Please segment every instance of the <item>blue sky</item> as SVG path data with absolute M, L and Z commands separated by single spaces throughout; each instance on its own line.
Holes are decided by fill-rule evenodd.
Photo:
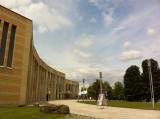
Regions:
M 103 72 L 103 80 L 110 82 L 113 85 L 117 81 L 123 82 L 123 78 L 125 71 L 129 66 L 134 65 L 141 67 L 141 62 L 145 59 L 153 58 L 159 62 L 160 60 L 160 13 L 159 15 L 160 7 L 160 0 L 0 0 L 0 4 L 33 20 L 34 32 L 34 44 L 41 58 L 49 65 L 56 69 L 65 73 L 67 79 L 75 80 L 82 84 L 82 78 L 86 79 L 86 87 L 98 78 L 99 78 L 99 72 Z

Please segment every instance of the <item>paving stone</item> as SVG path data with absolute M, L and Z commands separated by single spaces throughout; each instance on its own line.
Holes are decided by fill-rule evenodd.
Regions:
M 54 104 L 64 104 L 69 106 L 71 115 L 71 118 L 67 118 L 70 119 L 160 119 L 160 111 L 152 110 L 133 109 L 126 108 L 108 107 L 103 108 L 105 109 L 100 109 L 95 105 L 93 105 L 78 103 L 77 100 L 58 100 L 54 101 L 49 101 L 49 103 Z

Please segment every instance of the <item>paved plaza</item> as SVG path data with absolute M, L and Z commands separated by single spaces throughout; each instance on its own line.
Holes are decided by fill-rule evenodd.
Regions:
M 94 117 L 94 118 L 109 119 L 160 119 L 160 111 L 148 110 L 134 109 L 124 108 L 108 107 L 108 108 L 106 107 L 103 109 L 98 108 L 96 105 L 91 105 L 79 103 L 78 104 L 77 100 L 54 100 L 56 101 L 51 101 L 48 103 L 53 104 L 64 104 L 69 106 L 70 110 L 71 113 L 80 115 L 84 115 L 91 118 Z

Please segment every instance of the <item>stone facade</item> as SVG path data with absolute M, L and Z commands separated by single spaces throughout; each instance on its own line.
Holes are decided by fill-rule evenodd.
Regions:
M 45 101 L 47 93 L 49 94 L 49 100 L 64 99 L 64 95 L 68 89 L 69 84 L 70 86 L 70 92 L 73 92 L 72 97 L 78 95 L 79 84 L 77 82 L 65 79 L 65 74 L 52 68 L 45 63 L 39 56 L 34 46 L 33 41 L 33 26 L 31 20 L 12 11 L 0 5 L 0 105 L 15 105 L 15 106 L 28 104 L 28 103 L 40 101 Z
M 79 83 L 75 82 L 76 81 L 68 80 L 66 78 L 65 83 L 65 87 L 64 87 L 65 89 L 65 93 L 69 94 L 69 98 L 79 98 L 77 97 L 78 95 L 79 89 L 77 89 L 77 86 L 79 86 Z

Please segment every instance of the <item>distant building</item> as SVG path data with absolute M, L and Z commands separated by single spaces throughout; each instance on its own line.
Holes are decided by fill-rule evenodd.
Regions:
M 52 68 L 45 63 L 38 55 L 33 43 L 33 26 L 31 20 L 8 9 L 0 5 L 0 105 L 3 106 L 7 105 L 11 106 L 15 106 L 28 104 L 34 102 L 47 100 L 45 95 L 49 94 L 48 95 L 49 100 L 53 100 L 64 99 L 65 94 L 69 89 L 72 97 L 78 95 L 79 84 L 77 82 L 65 79 L 65 74 Z

